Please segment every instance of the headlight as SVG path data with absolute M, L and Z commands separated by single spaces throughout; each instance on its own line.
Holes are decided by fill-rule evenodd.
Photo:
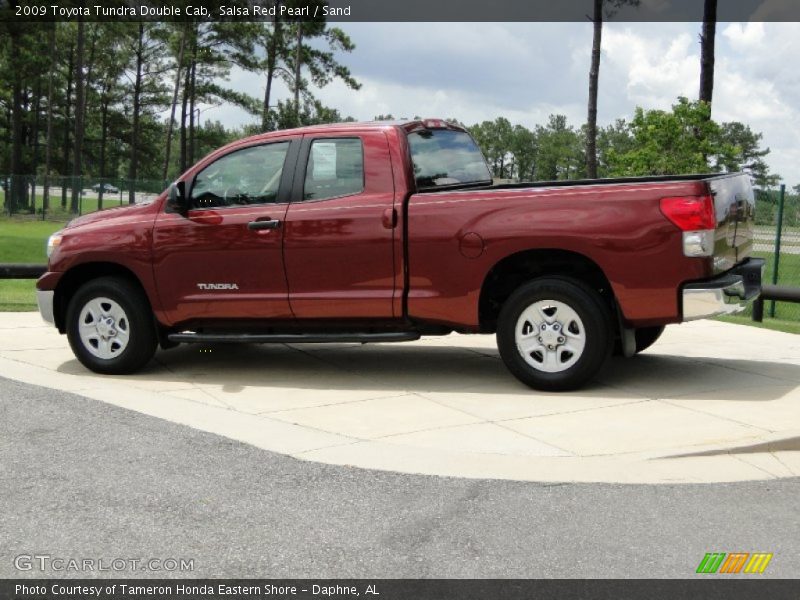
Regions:
M 56 247 L 60 245 L 63 237 L 60 231 L 53 234 L 48 238 L 46 250 L 47 257 L 49 258 Z

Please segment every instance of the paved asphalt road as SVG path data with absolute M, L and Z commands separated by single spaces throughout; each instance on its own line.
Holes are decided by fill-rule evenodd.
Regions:
M 194 558 L 194 577 L 690 577 L 706 552 L 763 551 L 775 553 L 766 576 L 796 577 L 800 570 L 800 519 L 798 515 L 798 479 L 719 485 L 681 485 L 539 484 L 413 476 L 302 462 L 199 431 L 73 395 L 0 379 L 0 577 L 61 576 L 58 572 L 15 571 L 14 556 L 41 553 L 63 558 Z M 141 571 L 116 576 L 165 576 Z

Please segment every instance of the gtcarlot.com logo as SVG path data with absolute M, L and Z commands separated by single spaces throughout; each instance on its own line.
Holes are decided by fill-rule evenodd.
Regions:
M 113 572 L 136 571 L 165 572 L 190 572 L 194 570 L 194 559 L 176 558 L 94 558 L 56 557 L 46 554 L 22 554 L 14 557 L 14 567 L 20 571 L 63 572 Z
M 763 574 L 772 558 L 773 553 L 750 553 L 742 552 L 726 553 L 720 552 L 718 553 L 706 553 L 704 557 L 697 568 L 696 572 L 703 574 L 737 574 L 741 573 L 748 574 Z

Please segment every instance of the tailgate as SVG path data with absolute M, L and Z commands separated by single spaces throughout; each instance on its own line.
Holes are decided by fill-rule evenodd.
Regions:
M 720 273 L 726 271 L 750 256 L 752 250 L 755 214 L 755 201 L 749 175 L 742 173 L 709 179 L 707 183 L 713 196 L 716 216 L 716 229 L 713 262 L 714 273 Z

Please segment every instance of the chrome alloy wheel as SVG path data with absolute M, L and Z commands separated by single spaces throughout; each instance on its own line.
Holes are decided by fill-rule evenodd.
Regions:
M 528 306 L 521 314 L 517 321 L 515 331 L 515 339 L 517 350 L 528 365 L 540 371 L 551 373 L 564 371 L 576 363 L 582 355 L 586 344 L 586 335 L 583 323 L 577 312 L 564 302 L 553 300 L 540 300 Z
M 108 360 L 117 357 L 124 351 L 128 344 L 130 336 L 130 322 L 125 312 L 117 302 L 105 297 L 97 297 L 88 301 L 81 310 L 79 318 L 79 333 L 80 339 L 87 351 L 97 358 Z

